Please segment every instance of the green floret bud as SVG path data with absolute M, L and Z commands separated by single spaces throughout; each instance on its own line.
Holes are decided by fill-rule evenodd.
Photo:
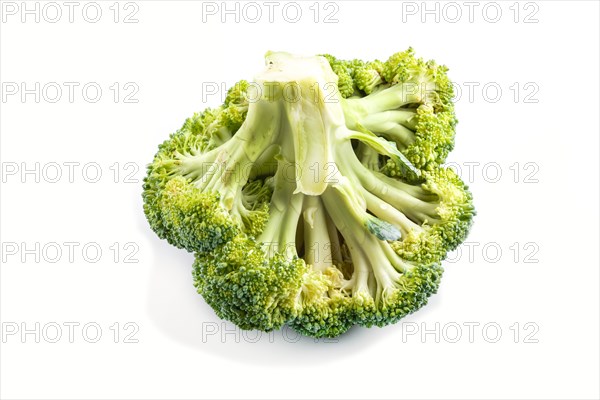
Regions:
M 290 260 L 279 254 L 269 259 L 259 245 L 243 235 L 234 238 L 234 240 L 206 255 L 196 257 L 193 274 L 196 288 L 219 317 L 231 321 L 243 329 L 257 329 L 268 331 L 280 328 L 296 315 L 296 297 L 307 269 L 303 261 L 297 258 Z
M 422 188 L 438 195 L 441 200 L 439 205 L 436 209 L 439 218 L 434 226 L 434 230 L 439 234 L 444 243 L 447 251 L 451 251 L 455 249 L 465 240 L 472 225 L 473 218 L 476 214 L 473 204 L 473 199 L 468 187 L 452 169 L 448 168 L 441 168 L 426 174 L 426 180 Z
M 439 112 L 452 109 L 453 90 L 453 86 L 447 75 L 448 68 L 442 65 L 438 65 L 434 60 L 426 61 L 415 57 L 413 49 L 411 47 L 406 51 L 397 53 L 393 55 L 385 62 L 381 73 L 385 81 L 392 85 L 405 84 L 411 84 L 405 88 L 421 90 L 424 103 L 429 104 L 434 108 L 435 112 Z
M 245 80 L 241 80 L 235 84 L 228 90 L 226 98 L 224 103 L 226 107 L 235 106 L 244 107 L 248 108 L 249 96 L 248 90 L 250 85 L 249 82 Z
M 413 49 L 410 47 L 405 51 L 396 53 L 393 55 L 383 64 L 382 75 L 386 82 L 393 84 L 408 82 L 424 68 L 424 63 L 422 59 L 415 58 Z
M 450 112 L 453 114 L 454 110 L 454 106 L 453 102 L 454 98 L 454 88 L 453 84 L 447 75 L 448 69 L 446 66 L 441 65 L 436 67 L 435 76 L 434 94 L 432 105 L 436 113 L 445 112 Z
M 328 54 L 323 55 L 329 63 L 333 72 L 337 75 L 338 81 L 337 80 L 338 89 L 343 98 L 349 97 L 353 95 L 355 90 L 354 88 L 355 86 L 354 81 L 352 77 L 352 70 L 349 68 L 348 63 L 342 60 L 339 60 Z
M 352 307 L 353 299 L 341 292 L 340 287 L 343 277 L 341 271 L 334 267 L 330 267 L 322 272 L 311 271 L 305 278 L 299 298 L 299 311 L 295 319 L 291 321 L 290 326 L 304 335 L 316 337 L 336 337 L 350 329 L 355 323 L 354 311 Z
M 456 123 L 456 119 L 454 113 L 448 112 L 434 113 L 431 107 L 424 105 L 417 108 L 417 124 L 415 132 L 415 142 L 406 148 L 405 155 L 417 168 L 424 170 L 430 170 L 444 163 L 449 153 L 454 147 L 454 131 Z
M 353 313 L 352 306 L 352 301 L 349 297 L 340 295 L 338 299 L 328 297 L 319 302 L 310 303 L 303 305 L 301 314 L 291 321 L 290 326 L 303 335 L 315 337 L 319 338 L 324 337 L 332 338 L 340 335 L 344 333 L 352 327 L 356 323 L 356 319 Z
M 382 62 L 375 60 L 375 61 L 362 64 L 360 67 L 354 69 L 353 74 L 354 81 L 358 89 L 367 94 L 371 94 L 378 86 L 384 83 L 383 79 L 381 75 L 383 71 L 384 66 Z
M 232 106 L 224 109 L 222 111 L 219 115 L 219 120 L 218 122 L 221 127 L 229 128 L 227 130 L 228 139 L 240 128 L 245 119 L 247 110 L 241 109 L 237 107 Z
M 230 138 L 241 126 L 245 119 L 248 111 L 249 103 L 249 96 L 248 92 L 249 88 L 249 82 L 242 80 L 229 89 L 225 101 L 224 106 L 219 116 L 220 120 L 218 124 L 220 126 L 228 128 L 228 130 L 225 135 Z
M 236 202 L 231 211 L 232 217 L 238 221 L 239 225 L 243 227 L 245 233 L 252 237 L 258 237 L 263 231 L 269 219 L 269 202 L 272 195 L 272 190 L 268 184 L 261 180 L 256 180 L 250 182 L 243 187 L 241 194 L 236 197 Z
M 445 258 L 448 251 L 445 244 L 440 236 L 435 229 L 431 227 L 427 227 L 423 229 L 409 231 L 402 239 L 391 243 L 393 249 L 402 258 L 420 265 L 427 265 L 441 261 Z
M 380 327 L 395 323 L 406 316 L 425 306 L 429 297 L 437 292 L 443 272 L 443 268 L 435 264 L 428 266 L 417 266 L 401 276 L 397 281 L 396 284 L 400 289 L 387 294 L 381 302 L 381 305 L 374 314 L 369 314 L 362 323 L 363 326 L 370 327 L 374 325 Z
M 206 131 L 209 138 L 209 148 L 214 148 L 228 141 L 239 129 L 246 118 L 249 107 L 248 92 L 250 84 L 246 81 L 240 81 L 228 90 L 224 105 L 215 112 L 211 122 L 207 126 Z
M 206 134 L 207 127 L 211 125 L 218 117 L 220 109 L 214 109 L 208 108 L 200 113 L 194 113 L 193 117 L 186 119 L 180 131 L 188 131 L 192 135 L 198 136 L 202 136 Z
M 239 227 L 233 221 L 227 211 L 220 206 L 218 194 L 212 193 L 203 193 L 184 178 L 179 176 L 167 181 L 158 201 L 161 212 L 164 239 L 177 247 L 186 249 L 190 251 L 202 253 L 209 252 L 233 239 L 239 232 Z
M 437 83 L 443 83 L 442 88 L 436 88 L 436 90 L 447 89 L 449 81 L 445 81 L 447 67 L 438 65 L 434 60 L 425 61 L 421 58 L 415 57 L 414 50 L 411 48 L 403 52 L 399 52 L 391 56 L 383 65 L 381 73 L 385 81 L 393 85 L 410 82 L 415 83 L 422 83 L 427 81 L 431 81 Z

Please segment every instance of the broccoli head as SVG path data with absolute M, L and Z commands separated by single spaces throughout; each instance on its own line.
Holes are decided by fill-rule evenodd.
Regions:
M 174 245 L 195 253 L 193 272 L 195 287 L 217 314 L 245 329 L 274 330 L 287 323 L 303 334 L 318 337 L 334 337 L 354 326 L 385 326 L 422 307 L 439 286 L 442 273 L 441 260 L 465 239 L 475 214 L 469 189 L 452 170 L 441 167 L 441 138 L 454 123 L 441 115 L 452 110 L 444 89 L 428 93 L 419 89 L 403 100 L 407 83 L 439 84 L 445 80 L 445 69 L 413 57 L 411 50 L 393 56 L 386 62 L 340 61 L 331 56 L 299 57 L 284 53 L 267 53 L 265 70 L 257 75 L 252 84 L 243 81 L 230 90 L 223 106 L 193 116 L 161 146 L 149 168 L 144 183 L 144 210 L 154 232 Z M 331 82 L 341 87 L 331 93 Z

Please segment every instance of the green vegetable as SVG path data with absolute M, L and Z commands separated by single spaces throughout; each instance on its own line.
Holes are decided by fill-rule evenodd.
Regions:
M 257 75 L 252 83 L 242 81 L 230 90 L 223 106 L 194 115 L 158 149 L 144 182 L 144 211 L 153 230 L 169 243 L 195 253 L 193 272 L 195 287 L 220 317 L 231 321 L 244 329 L 274 330 L 287 323 L 305 335 L 335 337 L 354 325 L 381 326 L 395 322 L 426 304 L 428 297 L 436 292 L 443 271 L 440 262 L 465 239 L 475 213 L 468 188 L 453 171 L 441 166 L 453 145 L 455 120 L 452 103 L 452 88 L 444 67 L 415 58 L 412 49 L 393 55 L 387 62 L 340 61 L 331 56 L 299 57 L 284 53 L 267 53 L 265 70 Z

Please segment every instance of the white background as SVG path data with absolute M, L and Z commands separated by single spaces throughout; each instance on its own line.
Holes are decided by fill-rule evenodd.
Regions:
M 533 398 L 599 398 L 598 122 L 599 4 L 593 1 L 500 2 L 483 13 L 484 2 L 475 7 L 471 23 L 466 3 L 457 2 L 463 18 L 452 24 L 456 11 L 439 2 L 440 20 L 431 15 L 421 22 L 422 3 L 341 1 L 320 12 L 315 24 L 313 2 L 299 2 L 303 17 L 295 24 L 283 19 L 281 2 L 270 24 L 264 3 L 259 23 L 220 21 L 220 14 L 203 16 L 202 2 L 137 1 L 126 9 L 122 2 L 117 24 L 111 2 L 98 2 L 103 12 L 99 23 L 88 23 L 82 16 L 83 1 L 75 10 L 73 24 L 68 21 L 68 8 L 58 2 L 64 16 L 56 23 L 48 23 L 56 11 L 48 8 L 37 24 L 31 14 L 21 23 L 21 11 L 4 13 L 0 33 L 0 81 L 34 88 L 35 82 L 78 82 L 71 104 L 65 85 L 62 99 L 51 104 L 54 92 L 43 93 L 38 104 L 33 95 L 4 95 L 0 105 L 2 178 L 1 205 L 1 318 L 2 324 L 0 394 L 2 398 Z M 450 157 L 472 189 L 478 214 L 468 242 L 448 263 L 440 291 L 425 308 L 393 327 L 353 330 L 332 342 L 298 337 L 290 329 L 268 335 L 241 331 L 219 320 L 191 285 L 192 256 L 159 240 L 149 228 L 142 213 L 141 186 L 144 170 L 160 143 L 192 113 L 221 101 L 220 96 L 206 94 L 206 83 L 231 84 L 260 70 L 267 49 L 310 54 L 329 52 L 341 58 L 383 59 L 412 45 L 419 55 L 449 65 L 452 79 L 463 89 L 457 107 L 459 121 L 455 150 Z M 104 91 L 95 104 L 82 98 L 81 86 L 95 81 Z M 82 246 L 95 242 L 103 251 L 96 264 L 83 258 Z M 124 103 L 127 82 L 137 85 L 136 103 Z M 83 165 L 97 162 L 103 175 L 96 184 L 92 167 L 82 176 Z M 94 328 L 81 332 L 87 322 L 102 328 L 102 336 L 93 344 Z M 64 162 L 78 163 L 71 183 Z M 40 260 L 22 250 L 40 245 Z M 71 261 L 65 242 L 79 242 Z M 40 177 L 22 172 L 39 162 Z M 110 86 L 117 82 L 121 89 L 116 104 Z M 61 165 L 62 178 L 52 184 L 56 171 L 54 162 Z M 122 23 L 134 8 L 137 23 Z M 71 343 L 66 324 L 77 323 Z M 124 262 L 136 245 L 135 263 Z M 322 21 L 333 10 L 337 24 Z M 53 263 L 56 248 L 58 242 L 64 254 Z M 53 344 L 57 324 L 63 335 Z M 468 85 L 478 85 L 469 100 Z M 496 7 L 503 13 L 494 24 Z

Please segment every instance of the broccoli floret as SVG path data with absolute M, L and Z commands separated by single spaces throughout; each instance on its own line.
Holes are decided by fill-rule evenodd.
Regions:
M 353 70 L 353 77 L 357 87 L 363 92 L 368 95 L 375 91 L 378 87 L 384 83 L 382 76 L 384 65 L 381 61 L 375 59 L 375 61 L 364 63 Z
M 444 163 L 448 154 L 454 147 L 455 126 L 457 122 L 452 101 L 453 95 L 453 87 L 447 75 L 447 67 L 415 57 L 413 49 L 394 54 L 385 63 L 377 60 L 371 62 L 345 61 L 329 56 L 328 60 L 335 66 L 344 66 L 343 79 L 350 79 L 352 84 L 357 90 L 352 91 L 353 97 L 343 95 L 344 110 L 348 128 L 355 129 L 360 125 L 378 135 L 396 143 L 399 149 L 418 170 L 425 171 L 432 170 Z M 384 163 L 382 172 L 392 176 L 399 174 L 392 163 Z
M 197 253 L 193 273 L 195 285 L 198 291 L 215 311 L 218 316 L 231 321 L 243 329 L 257 329 L 268 331 L 279 328 L 295 316 L 295 297 L 308 269 L 307 265 L 298 259 L 287 259 L 283 254 L 275 254 L 269 258 L 258 243 L 249 237 L 239 235 L 223 246 L 205 254 Z
M 441 115 L 452 111 L 439 94 L 432 103 L 423 92 L 416 92 L 406 104 L 399 100 L 405 82 L 431 80 L 433 64 L 415 59 L 411 50 L 393 56 L 386 62 L 340 61 L 330 56 L 299 57 L 284 53 L 267 53 L 265 70 L 256 76 L 253 86 L 244 81 L 230 90 L 224 105 L 193 116 L 160 147 L 144 181 L 144 210 L 153 230 L 172 244 L 196 254 L 193 273 L 196 288 L 218 315 L 245 329 L 273 330 L 287 324 L 304 334 L 317 337 L 335 337 L 355 326 L 383 326 L 394 322 L 425 305 L 429 296 L 437 291 L 442 273 L 441 260 L 465 239 L 475 214 L 469 189 L 452 170 L 439 167 L 442 153 L 439 138 L 450 121 Z M 393 135 L 384 135 L 376 127 L 387 119 L 405 128 L 402 138 L 413 136 L 409 145 Z M 335 82 L 341 90 L 333 93 L 325 85 Z
M 337 76 L 337 87 L 342 97 L 346 98 L 352 96 L 355 91 L 355 85 L 353 77 L 353 72 L 351 63 L 343 60 L 339 60 L 333 56 L 328 54 L 324 54 L 323 56 L 329 63 L 332 70 Z

